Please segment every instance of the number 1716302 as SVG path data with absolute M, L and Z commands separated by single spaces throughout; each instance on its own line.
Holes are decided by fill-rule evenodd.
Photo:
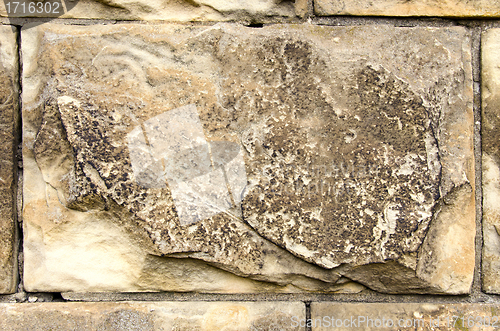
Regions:
M 39 1 L 39 2 L 10 1 L 5 2 L 5 7 L 8 15 L 19 15 L 23 16 L 26 15 L 30 16 L 43 15 L 59 15 L 63 13 L 63 9 L 60 2 L 49 2 L 51 1 L 43 2 Z

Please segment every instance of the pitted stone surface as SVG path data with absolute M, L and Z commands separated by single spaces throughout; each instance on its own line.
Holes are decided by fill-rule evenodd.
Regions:
M 78 0 L 76 3 L 72 1 L 66 1 L 67 5 L 61 7 L 62 15 L 57 15 L 62 18 L 89 19 L 127 20 L 178 21 L 229 21 L 240 20 L 249 22 L 270 20 L 270 18 L 289 19 L 295 17 L 295 9 L 294 2 L 290 0 L 281 1 L 265 0 L 254 1 L 240 0 L 231 0 L 227 1 L 215 0 L 148 1 L 140 0 L 131 1 L 127 0 Z M 8 1 L 1 1 L 0 6 L 0 16 L 33 17 L 49 17 L 54 15 L 47 14 L 46 9 L 43 11 L 31 12 L 27 4 L 25 9 L 18 8 L 14 16 L 14 5 L 11 4 L 10 15 L 5 4 Z M 301 13 L 300 9 L 296 10 Z
M 378 16 L 434 16 L 457 17 L 500 17 L 500 0 L 420 0 L 410 1 L 388 0 L 368 1 L 370 0 L 314 0 L 314 5 L 315 13 L 320 16 L 337 15 Z
M 483 185 L 483 231 L 484 241 L 482 262 L 483 266 L 483 288 L 486 292 L 500 294 L 500 207 L 499 203 L 500 195 L 500 144 L 498 131 L 500 127 L 500 113 L 498 107 L 500 100 L 500 82 L 499 59 L 500 29 L 493 29 L 483 33 L 482 58 L 483 114 L 482 145 Z
M 383 292 L 465 293 L 470 287 L 474 263 L 474 230 L 471 83 L 469 37 L 463 28 L 321 27 L 293 25 L 253 29 L 225 23 L 209 27 L 128 25 L 89 27 L 46 25 L 23 31 L 25 77 L 23 98 L 25 178 L 25 286 L 31 290 L 73 291 L 178 289 L 204 291 L 351 291 L 357 287 L 341 275 Z M 178 283 L 159 281 L 171 263 L 184 270 L 207 269 L 204 281 L 224 276 L 230 285 L 213 284 L 203 290 L 190 275 L 182 272 Z M 94 281 L 101 274 L 120 274 L 101 283 Z M 107 250 L 102 265 L 91 262 Z M 453 248 L 441 248 L 443 239 L 453 241 Z M 396 271 L 392 279 L 380 271 L 386 268 Z
M 0 293 L 11 293 L 15 291 L 17 279 L 16 252 L 15 210 L 17 175 L 16 176 L 17 162 L 15 153 L 17 150 L 16 137 L 18 129 L 18 68 L 17 33 L 15 28 L 10 26 L 0 26 L 0 142 L 0 238 Z
M 127 303 L 68 303 L 0 304 L 0 327 L 4 330 L 83 330 L 116 331 L 135 330 L 139 331 L 154 330 L 190 330 L 211 331 L 226 330 L 230 331 L 259 330 L 302 330 L 303 328 L 292 326 L 292 318 L 305 319 L 305 305 L 301 302 L 147 302 Z

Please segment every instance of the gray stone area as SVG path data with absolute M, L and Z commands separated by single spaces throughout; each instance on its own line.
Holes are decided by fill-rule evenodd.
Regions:
M 376 16 L 421 16 L 444 17 L 500 17 L 500 0 L 416 0 L 412 1 L 384 0 L 373 1 L 367 0 L 314 0 L 314 9 L 316 14 L 320 16 L 337 15 Z
M 15 28 L 10 26 L 0 26 L 0 147 L 0 263 L 0 293 L 13 293 L 17 286 L 17 249 L 15 215 L 15 185 L 17 181 L 17 162 L 15 152 L 17 151 L 18 115 L 19 108 L 18 103 L 18 65 L 17 32 Z
M 311 307 L 311 318 L 300 322 L 304 327 L 307 323 L 312 331 L 333 330 L 494 330 L 500 328 L 500 304 L 464 304 L 416 303 L 350 303 L 312 302 Z
M 5 330 L 97 330 L 101 331 L 134 330 L 140 331 L 153 330 L 195 330 L 212 331 L 225 330 L 229 331 L 260 330 L 303 330 L 303 328 L 292 326 L 292 319 L 305 319 L 305 304 L 300 302 L 261 302 L 257 303 L 245 302 L 134 302 L 130 303 L 52 303 L 30 304 L 0 304 L 0 329 Z
M 482 263 L 483 289 L 489 293 L 500 294 L 500 187 L 500 153 L 499 148 L 500 112 L 498 107 L 500 103 L 500 73 L 499 69 L 500 29 L 493 29 L 483 33 L 482 74 L 483 100 L 482 118 L 483 122 L 482 139 L 483 193 L 483 235 L 484 241 Z
M 233 24 L 218 24 L 210 27 L 171 25 L 154 26 L 132 25 L 78 27 L 48 24 L 23 30 L 24 219 L 25 285 L 29 291 L 188 291 L 234 293 L 261 292 L 360 292 L 365 286 L 385 293 L 467 293 L 471 286 L 475 260 L 474 167 L 472 145 L 472 82 L 469 33 L 463 28 L 323 27 L 308 25 L 286 25 L 252 29 Z

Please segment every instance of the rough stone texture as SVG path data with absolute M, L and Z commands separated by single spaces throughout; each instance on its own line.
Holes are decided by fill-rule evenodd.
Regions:
M 474 173 L 472 157 L 472 98 L 469 36 L 464 28 L 322 27 L 307 25 L 289 25 L 253 29 L 225 23 L 209 27 L 120 25 L 80 27 L 45 25 L 23 31 L 23 80 L 25 287 L 33 291 L 113 291 L 170 290 L 215 292 L 292 291 L 360 291 L 353 280 L 379 291 L 394 293 L 468 293 L 474 269 Z
M 10 26 L 0 26 L 0 142 L 0 195 L 0 293 L 12 293 L 15 289 L 17 284 L 16 233 L 15 219 L 14 215 L 17 177 L 16 173 L 17 165 L 15 154 L 17 150 L 16 137 L 18 130 L 18 68 L 17 33 L 15 28 Z
M 241 20 L 250 22 L 255 21 L 263 21 L 273 18 L 280 18 L 287 19 L 295 17 L 294 1 L 288 0 L 279 1 L 271 0 L 248 1 L 244 0 L 185 0 L 175 1 L 171 0 L 151 1 L 145 1 L 115 0 L 111 1 L 99 0 L 65 0 L 65 7 L 69 10 L 64 10 L 65 14 L 57 16 L 61 18 L 96 19 L 125 20 L 155 20 L 178 21 L 218 21 Z M 19 9 L 16 15 L 8 15 L 7 8 L 4 1 L 0 1 L 0 16 L 7 17 L 51 17 L 55 15 L 46 13 L 36 14 L 31 14 L 26 10 L 25 14 Z
M 375 1 L 365 0 L 314 0 L 314 8 L 315 14 L 322 16 L 335 15 L 377 16 L 433 16 L 456 17 L 500 17 L 500 0 L 421 0 L 411 1 L 389 0 L 379 0 Z
M 497 330 L 500 326 L 500 305 L 496 304 L 442 304 L 420 303 L 406 303 L 402 304 L 394 303 L 322 303 L 312 302 L 311 307 L 311 319 L 300 321 L 302 325 L 309 323 L 313 331 L 334 330 Z M 294 326 L 300 322 L 293 322 Z
M 262 302 L 258 303 L 244 302 L 154 302 L 147 303 L 139 302 L 129 303 L 53 303 L 31 304 L 0 304 L 0 329 L 5 330 L 97 330 L 101 331 L 110 330 L 135 330 L 139 331 L 154 330 L 189 330 L 212 331 L 225 330 L 229 331 L 260 330 L 304 330 L 299 327 L 292 327 L 291 321 L 293 317 L 305 318 L 305 304 L 298 302 Z
M 309 0 L 295 0 L 295 10 L 296 14 L 300 17 L 305 17 L 309 12 Z
M 499 67 L 500 33 L 500 29 L 493 29 L 483 33 L 482 46 L 482 85 L 483 97 L 482 104 L 483 108 L 482 139 L 483 195 L 483 251 L 482 264 L 483 288 L 486 292 L 500 294 L 500 169 L 500 143 L 499 139 L 500 121 L 500 113 L 499 109 L 500 101 L 500 72 Z

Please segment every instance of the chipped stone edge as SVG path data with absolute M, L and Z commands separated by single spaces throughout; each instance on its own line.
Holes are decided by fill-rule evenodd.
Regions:
M 462 44 L 462 56 L 464 75 L 464 94 L 469 97 L 462 114 L 456 117 L 463 119 L 463 124 L 467 124 L 467 132 L 463 132 L 467 138 L 463 143 L 463 148 L 471 153 L 465 161 L 466 166 L 465 173 L 465 182 L 460 186 L 455 188 L 441 199 L 440 205 L 435 209 L 440 211 L 431 222 L 426 237 L 419 250 L 416 274 L 437 289 L 436 294 L 469 294 L 472 288 L 474 277 L 476 254 L 475 240 L 476 236 L 476 178 L 474 148 L 474 102 L 472 58 L 472 34 L 466 30 Z M 460 250 L 442 248 L 441 242 L 450 242 L 459 238 Z M 423 265 L 424 256 L 435 253 L 433 266 Z M 445 120 L 448 114 L 444 114 Z
M 494 156 L 482 151 L 482 178 L 483 200 L 483 225 L 482 268 L 482 288 L 486 293 L 495 294 L 500 294 L 500 282 L 495 283 L 491 279 L 499 278 L 500 274 L 493 271 L 499 269 L 500 265 L 500 261 L 495 262 L 490 260 L 499 255 L 500 249 L 500 235 L 495 229 L 493 224 L 494 220 L 500 218 L 500 207 L 495 196 L 500 196 L 500 166 L 499 161 Z M 481 57 L 482 73 L 481 77 L 482 93 L 482 106 L 481 113 L 483 125 L 481 135 L 488 134 L 485 130 L 490 130 L 485 122 L 485 115 L 493 110 L 488 107 L 489 98 L 496 94 L 490 90 L 499 89 L 492 76 L 493 65 L 499 65 L 500 61 L 494 61 L 492 58 L 499 55 L 500 44 L 498 41 L 500 38 L 500 29 L 491 29 L 482 33 Z

